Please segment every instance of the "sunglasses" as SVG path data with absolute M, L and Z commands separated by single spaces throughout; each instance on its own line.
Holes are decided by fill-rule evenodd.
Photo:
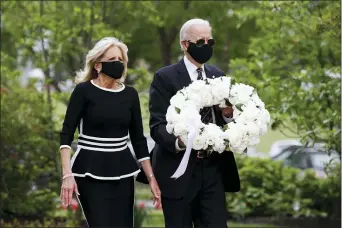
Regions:
M 201 46 L 205 45 L 205 39 L 200 39 L 195 42 L 191 42 L 193 41 L 188 40 L 188 42 L 192 43 L 196 43 L 194 44 L 198 47 L 203 47 Z M 208 39 L 207 43 L 209 47 L 210 46 L 213 46 L 215 44 L 215 40 L 213 39 Z

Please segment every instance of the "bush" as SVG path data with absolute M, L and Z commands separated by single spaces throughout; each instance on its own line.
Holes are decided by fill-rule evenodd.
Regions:
M 231 193 L 227 194 L 227 207 L 230 214 L 234 217 L 241 220 L 247 217 L 261 217 L 265 216 L 286 217 L 338 217 L 340 214 L 340 175 L 336 175 L 338 167 L 334 168 L 330 175 L 325 179 L 320 179 L 316 177 L 312 171 L 308 170 L 303 173 L 301 170 L 289 167 L 284 167 L 281 162 L 265 159 L 242 157 L 236 157 L 239 169 L 241 181 L 241 191 L 238 193 Z
M 335 165 L 329 169 L 331 169 L 329 173 L 328 178 L 324 179 L 320 179 L 316 178 L 314 172 L 307 170 L 299 181 L 298 185 L 300 190 L 301 205 L 300 206 L 300 215 L 307 217 L 314 217 L 316 212 L 321 217 L 327 217 L 336 219 L 341 217 L 341 200 L 340 202 L 341 194 L 341 178 L 340 165 Z
M 58 151 L 58 140 L 52 128 L 54 123 L 49 114 L 49 106 L 45 94 L 37 92 L 33 87 L 21 88 L 19 81 L 19 72 L 5 66 L 7 62 L 16 61 L 1 52 L 1 73 L 1 116 L 0 123 L 1 127 L 0 144 L 0 171 L 1 175 L 0 190 L 0 217 L 8 219 L 19 216 L 22 217 L 39 218 L 48 216 L 55 208 L 54 200 L 58 195 L 60 184 L 60 176 L 58 160 L 59 156 Z
M 135 205 L 134 208 L 134 228 L 138 228 L 143 227 L 143 223 L 147 215 L 147 210 L 145 208 L 138 205 Z

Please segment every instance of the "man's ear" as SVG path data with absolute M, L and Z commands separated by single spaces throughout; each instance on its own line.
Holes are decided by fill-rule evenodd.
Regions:
M 182 44 L 183 50 L 187 50 L 188 46 L 188 42 L 187 41 L 183 41 L 181 42 Z

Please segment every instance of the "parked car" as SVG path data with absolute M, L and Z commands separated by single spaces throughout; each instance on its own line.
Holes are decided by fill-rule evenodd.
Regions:
M 285 166 L 295 167 L 303 170 L 308 169 L 313 169 L 318 177 L 326 177 L 325 169 L 325 165 L 331 162 L 340 162 L 340 158 L 338 152 L 333 152 L 329 155 L 326 151 L 324 151 L 322 146 L 308 147 L 301 145 L 292 145 L 284 148 L 275 156 L 271 157 L 274 160 L 281 160 Z
M 271 158 L 276 156 L 280 154 L 285 148 L 291 146 L 302 145 L 298 139 L 290 139 L 288 140 L 279 140 L 273 143 L 271 146 L 269 153 L 269 155 Z

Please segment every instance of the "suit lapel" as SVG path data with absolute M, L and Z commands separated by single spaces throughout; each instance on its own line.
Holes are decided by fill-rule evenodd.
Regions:
M 187 86 L 191 83 L 191 79 L 184 63 L 184 59 L 182 58 L 177 64 L 177 70 L 179 74 L 178 77 L 179 77 L 180 87 L 177 89 L 181 89 Z M 215 78 L 214 73 L 207 64 L 204 64 L 204 68 L 206 75 L 207 78 Z
M 177 70 L 179 74 L 178 76 L 179 80 L 178 79 L 180 88 L 178 89 L 181 89 L 187 86 L 191 83 L 191 79 L 187 70 L 184 63 L 184 59 L 181 59 L 177 64 Z
M 210 69 L 205 63 L 204 66 L 204 67 L 207 79 L 208 78 L 213 78 L 213 76 L 214 76 L 212 71 Z

